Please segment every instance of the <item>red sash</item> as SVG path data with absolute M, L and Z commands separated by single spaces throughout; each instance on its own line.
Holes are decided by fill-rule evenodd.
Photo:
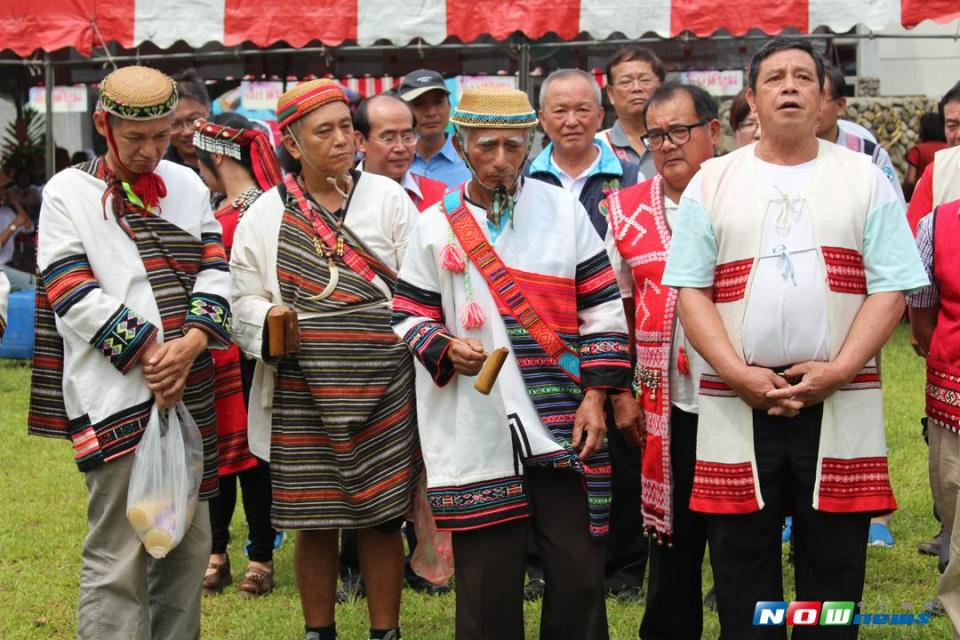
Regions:
M 320 238 L 330 251 L 337 252 L 337 234 L 306 199 L 295 178 L 292 174 L 287 174 L 284 179 L 284 185 L 288 192 L 293 195 L 303 213 L 307 218 L 318 237 Z M 376 278 L 376 274 L 366 261 L 344 241 L 342 252 L 342 258 L 345 264 L 368 281 L 372 282 Z
M 960 258 L 954 248 L 957 235 L 960 231 L 960 199 L 937 207 L 933 216 L 933 276 L 939 292 L 937 321 L 930 345 L 927 362 L 926 413 L 930 420 L 943 427 L 960 433 L 960 338 L 960 275 Z
M 454 233 L 469 259 L 481 274 L 499 303 L 531 336 L 544 351 L 553 363 L 560 368 L 576 383 L 580 384 L 579 354 L 564 342 L 557 334 L 536 312 L 513 277 L 511 272 L 492 247 L 465 203 L 464 190 L 462 185 L 458 190 L 447 193 L 442 202 L 442 208 Z
M 642 466 L 642 513 L 645 527 L 663 541 L 669 541 L 673 531 L 672 490 L 670 443 L 671 434 L 670 423 L 671 405 L 669 383 L 669 373 L 677 292 L 661 283 L 670 241 L 670 234 L 663 205 L 662 176 L 656 175 L 652 179 L 612 194 L 605 201 L 611 231 L 622 258 L 631 264 L 631 273 L 634 283 L 636 368 L 635 373 L 636 390 L 645 415 L 646 434 Z

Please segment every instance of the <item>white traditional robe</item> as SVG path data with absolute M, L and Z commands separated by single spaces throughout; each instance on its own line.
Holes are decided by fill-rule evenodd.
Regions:
M 468 263 L 466 275 L 441 268 L 441 254 L 454 237 L 441 203 L 423 212 L 401 269 L 394 307 L 394 328 L 417 356 L 417 401 L 420 439 L 427 473 L 428 491 L 439 528 L 452 529 L 484 526 L 522 516 L 525 506 L 521 478 L 524 464 L 541 464 L 546 460 L 562 461 L 569 456 L 570 440 L 558 435 L 573 414 L 549 418 L 557 421 L 545 424 L 543 406 L 537 407 L 534 397 L 556 396 L 556 404 L 575 412 L 583 387 L 629 388 L 630 369 L 626 351 L 626 322 L 615 279 L 601 241 L 580 202 L 564 189 L 535 180 L 524 181 L 511 219 L 490 242 L 534 308 L 565 342 L 581 351 L 581 385 L 566 378 L 538 385 L 526 379 L 538 366 L 549 372 L 545 357 L 517 354 L 517 342 L 530 337 L 501 314 L 486 280 L 473 264 Z M 490 394 L 485 397 L 474 389 L 475 378 L 453 374 L 446 352 L 447 341 L 436 332 L 478 339 L 488 352 L 503 346 L 511 351 Z M 471 300 L 481 306 L 486 319 L 480 329 L 465 330 L 457 312 Z M 592 514 L 594 534 L 605 533 L 608 496 L 590 494 L 599 508 Z M 485 210 L 468 202 L 469 211 L 488 239 L 492 237 Z M 598 462 L 599 475 L 609 471 L 609 462 Z

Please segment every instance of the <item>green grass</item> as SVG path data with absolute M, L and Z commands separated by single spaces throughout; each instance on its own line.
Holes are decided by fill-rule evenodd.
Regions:
M 74 467 L 67 442 L 27 437 L 25 428 L 30 370 L 21 364 L 0 360 L 0 504 L 4 505 L 0 532 L 0 639 L 68 638 L 74 635 L 81 544 L 85 533 L 85 488 L 82 476 Z M 936 532 L 927 480 L 926 453 L 918 422 L 923 406 L 923 362 L 910 351 L 906 329 L 902 326 L 884 353 L 884 383 L 891 472 L 900 507 L 891 526 L 897 545 L 891 549 L 869 549 L 863 610 L 871 612 L 917 611 L 935 594 L 938 577 L 935 559 L 917 554 L 916 545 Z M 233 585 L 223 595 L 203 600 L 203 639 L 301 639 L 302 625 L 297 594 L 293 584 L 291 561 L 292 544 L 286 543 L 276 558 L 277 589 L 271 596 L 255 601 L 242 600 Z M 401 620 L 405 639 L 441 640 L 453 638 L 454 596 L 430 597 L 405 590 Z M 862 628 L 861 638 L 913 639 L 949 637 L 949 624 L 942 618 L 927 626 Z M 636 639 L 643 605 L 624 605 L 608 599 L 611 639 Z M 366 639 L 367 622 L 364 600 L 337 607 L 338 627 L 344 640 Z M 233 543 L 230 550 L 236 572 L 242 572 L 243 556 L 240 547 L 246 535 L 241 508 L 233 522 Z M 527 604 L 527 638 L 537 638 L 539 604 Z M 716 615 L 706 612 L 704 638 L 717 638 L 718 630 Z M 704 569 L 705 589 L 711 581 L 708 567 Z M 787 582 L 793 579 L 788 567 Z

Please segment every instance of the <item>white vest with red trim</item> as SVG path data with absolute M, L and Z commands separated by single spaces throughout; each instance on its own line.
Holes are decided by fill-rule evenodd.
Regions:
M 934 157 L 932 183 L 933 203 L 934 207 L 960 198 L 960 146 L 955 146 L 937 151 Z
M 820 140 L 815 171 L 805 195 L 828 284 L 827 301 L 832 358 L 836 358 L 868 293 L 862 257 L 863 234 L 876 174 L 869 157 Z M 812 505 L 817 510 L 833 512 L 890 511 L 896 507 L 888 476 L 880 381 L 873 359 L 856 378 L 824 401 L 817 469 Z M 750 290 L 769 201 L 757 171 L 754 144 L 702 164 L 703 203 L 717 239 L 718 255 L 713 288 L 714 302 L 734 349 L 743 358 L 742 326 L 749 296 L 764 293 Z M 706 513 L 749 513 L 763 508 L 754 447 L 752 410 L 710 369 L 701 377 L 697 457 L 691 508 Z

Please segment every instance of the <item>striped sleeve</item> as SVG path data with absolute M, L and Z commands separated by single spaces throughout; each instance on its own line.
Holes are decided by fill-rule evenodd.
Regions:
M 590 389 L 629 390 L 631 386 L 631 368 L 625 315 L 617 281 L 601 239 L 595 231 L 581 206 L 576 221 L 577 252 L 576 289 L 580 339 L 581 373 L 581 383 L 584 390 Z
M 618 283 L 605 250 L 601 246 L 601 251 L 577 265 L 576 274 L 576 290 L 578 310 L 587 309 L 614 300 L 620 300 Z
M 116 368 L 123 373 L 130 371 L 139 361 L 141 354 L 154 340 L 158 334 L 157 327 L 115 298 L 104 292 L 92 269 L 80 237 L 73 223 L 64 200 L 55 186 L 46 188 L 41 208 L 38 241 L 38 265 L 51 307 L 61 323 L 93 346 Z
M 442 306 L 442 298 L 438 287 L 439 274 L 433 250 L 424 243 L 424 225 L 421 220 L 410 235 L 407 250 L 398 277 L 397 287 L 393 300 L 392 326 L 395 333 L 401 338 L 438 386 L 444 386 L 455 376 L 455 370 L 448 354 L 451 343 L 440 334 L 447 334 Z
M 448 356 L 450 342 L 439 334 L 447 334 L 447 329 L 443 321 L 440 294 L 422 289 L 402 279 L 397 282 L 397 288 L 393 301 L 392 324 L 396 333 L 407 345 L 410 350 L 429 373 L 438 386 L 445 386 L 453 376 L 455 372 L 452 362 Z
M 232 319 L 229 299 L 231 292 L 231 277 L 222 240 L 220 224 L 213 215 L 206 192 L 202 191 L 198 206 L 202 212 L 203 224 L 201 235 L 202 250 L 200 267 L 191 297 L 190 305 L 184 325 L 184 332 L 191 328 L 198 328 L 208 335 L 210 348 L 227 348 L 231 342 L 231 325 Z

